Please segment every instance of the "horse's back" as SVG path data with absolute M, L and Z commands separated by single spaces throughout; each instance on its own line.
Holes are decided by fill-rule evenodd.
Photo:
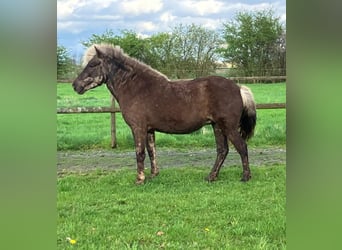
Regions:
M 181 80 L 171 81 L 170 83 L 174 88 L 186 91 L 187 92 L 193 92 L 192 94 L 196 95 L 196 92 L 206 94 L 208 93 L 213 94 L 219 94 L 221 93 L 227 96 L 231 95 L 235 95 L 240 92 L 240 87 L 233 81 L 224 77 L 220 76 L 208 76 L 204 77 L 201 77 L 190 80 Z
M 199 88 L 199 89 L 203 89 L 202 94 L 207 98 L 214 108 L 218 108 L 220 106 L 225 107 L 229 106 L 233 103 L 237 102 L 242 104 L 241 99 L 240 91 L 240 87 L 233 81 L 224 77 L 218 76 L 209 76 L 195 79 L 189 82 L 189 84 L 193 84 Z
M 182 80 L 170 82 L 171 89 L 166 89 L 165 92 L 164 98 L 159 99 L 159 103 L 168 104 L 166 105 L 160 105 L 164 107 L 163 112 L 153 112 L 155 116 L 158 116 L 169 121 L 169 123 L 178 124 L 178 126 L 183 127 L 182 125 L 188 126 L 194 128 L 199 128 L 205 124 L 215 122 L 220 119 L 233 119 L 235 124 L 242 110 L 242 101 L 239 86 L 232 81 L 226 78 L 218 76 L 210 76 L 208 77 L 203 77 L 190 80 Z

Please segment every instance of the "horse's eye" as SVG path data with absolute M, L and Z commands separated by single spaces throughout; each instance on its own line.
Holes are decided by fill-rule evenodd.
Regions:
M 89 64 L 90 67 L 95 67 L 99 65 L 100 63 L 100 61 L 93 61 L 89 62 Z

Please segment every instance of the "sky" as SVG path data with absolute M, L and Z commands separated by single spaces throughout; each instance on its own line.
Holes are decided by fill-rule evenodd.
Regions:
M 80 58 L 85 49 L 80 41 L 87 41 L 93 34 L 102 35 L 106 30 L 110 30 L 119 35 L 121 30 L 130 30 L 134 31 L 142 37 L 147 37 L 160 32 L 168 32 L 176 25 L 181 23 L 185 25 L 194 23 L 209 29 L 218 30 L 222 28 L 222 23 L 232 20 L 237 12 L 242 11 L 256 11 L 268 9 L 273 9 L 276 17 L 279 17 L 281 22 L 286 23 L 286 0 L 209 0 L 201 0 L 197 1 L 191 0 L 57 0 L 57 43 L 67 48 L 72 57 Z

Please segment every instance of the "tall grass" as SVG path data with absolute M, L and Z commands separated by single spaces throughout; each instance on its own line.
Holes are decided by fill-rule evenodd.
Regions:
M 69 150 L 103 148 L 110 148 L 110 114 L 62 114 L 57 116 L 57 150 Z M 286 142 L 286 109 L 278 109 L 276 110 L 257 110 L 257 124 L 254 137 L 249 141 L 249 145 L 253 146 L 266 145 L 284 145 Z M 102 86 L 92 90 L 83 95 L 79 95 L 74 92 L 70 84 L 57 84 L 57 107 L 98 106 L 110 106 L 110 95 L 106 87 Z M 186 135 L 171 135 L 160 133 L 156 133 L 157 147 L 175 147 L 179 148 L 192 147 L 201 147 L 214 146 L 215 142 L 211 126 L 207 126 L 199 131 Z M 277 84 L 250 84 L 249 86 L 252 90 L 257 103 L 286 102 L 286 83 L 279 83 Z M 131 149 L 133 146 L 133 138 L 129 128 L 123 119 L 121 113 L 116 113 L 116 120 L 117 121 L 116 128 L 118 149 Z

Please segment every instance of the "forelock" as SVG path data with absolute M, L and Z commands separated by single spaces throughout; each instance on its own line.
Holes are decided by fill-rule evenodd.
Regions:
M 111 44 L 106 43 L 103 43 L 99 44 L 94 44 L 89 47 L 85 52 L 83 56 L 82 62 L 82 66 L 85 67 L 89 62 L 96 54 L 95 46 L 98 50 L 99 50 L 106 55 L 110 57 L 121 57 L 124 53 L 122 49 L 118 46 L 114 46 Z

